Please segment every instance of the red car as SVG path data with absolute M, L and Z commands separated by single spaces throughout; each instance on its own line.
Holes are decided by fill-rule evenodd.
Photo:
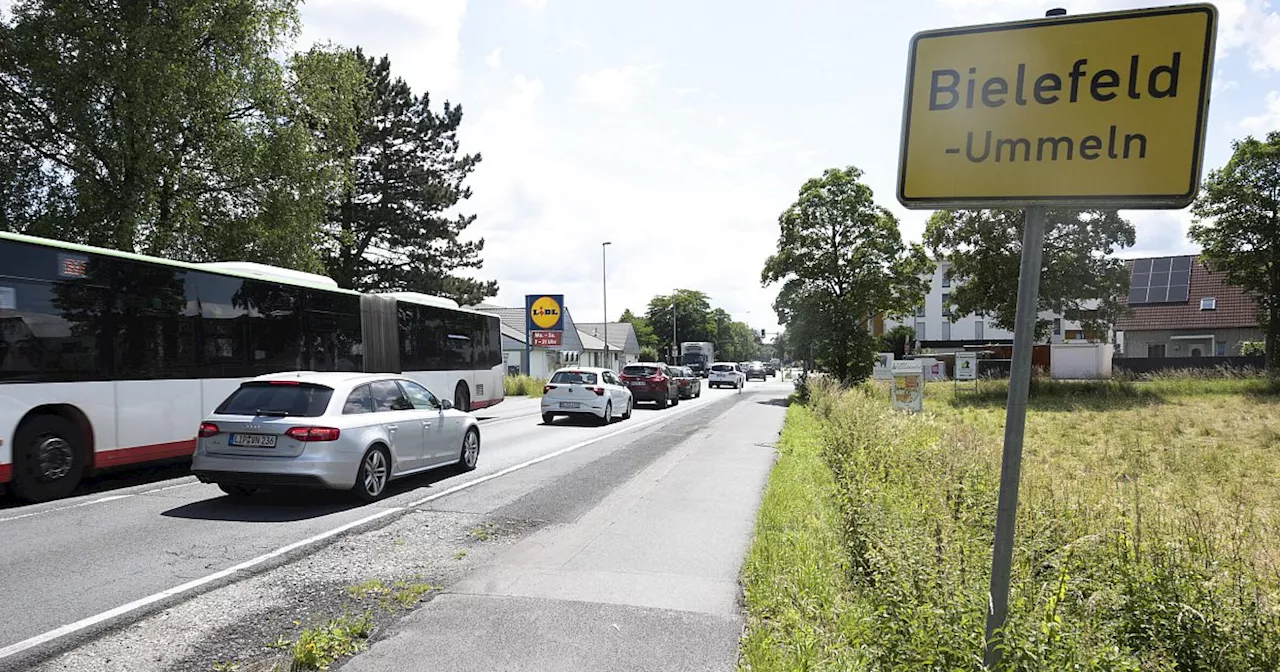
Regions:
M 621 382 L 632 392 L 634 403 L 653 402 L 660 408 L 678 405 L 680 397 L 678 380 L 672 367 L 662 363 L 636 363 L 623 367 L 620 376 Z

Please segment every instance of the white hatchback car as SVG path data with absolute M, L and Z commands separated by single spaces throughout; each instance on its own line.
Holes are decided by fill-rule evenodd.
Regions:
M 592 415 L 602 424 L 608 424 L 615 418 L 630 419 L 634 402 L 632 393 L 611 370 L 602 368 L 574 367 L 557 370 L 551 377 L 545 387 L 541 403 L 543 423 L 550 424 L 557 415 L 572 416 Z
M 708 380 L 708 386 L 714 388 L 725 387 L 740 388 L 745 385 L 744 374 L 736 363 L 730 362 L 716 362 L 711 365 Z
M 203 482 L 214 483 L 231 496 L 248 496 L 264 485 L 306 486 L 348 490 L 367 502 L 381 498 L 390 480 L 454 463 L 467 470 L 475 469 L 480 449 L 480 430 L 474 416 L 452 408 L 450 400 L 438 398 L 420 384 L 395 374 L 293 372 L 265 375 L 243 383 L 201 423 L 191 471 Z

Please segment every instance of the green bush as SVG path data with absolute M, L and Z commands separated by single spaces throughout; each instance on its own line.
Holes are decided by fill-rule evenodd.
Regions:
M 546 383 L 546 379 L 524 375 L 518 375 L 516 376 L 507 376 L 504 380 L 504 392 L 505 396 L 527 396 L 535 398 L 540 398 L 543 394 L 543 390 Z

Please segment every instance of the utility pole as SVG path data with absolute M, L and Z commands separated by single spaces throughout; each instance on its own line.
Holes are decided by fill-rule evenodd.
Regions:
M 672 363 L 673 365 L 677 364 L 679 348 L 677 338 L 676 315 L 676 296 L 673 292 L 672 299 Z
M 604 346 L 605 360 L 604 364 L 605 368 L 613 369 L 609 364 L 608 320 L 609 314 L 607 308 L 607 246 L 611 245 L 611 242 L 607 241 L 602 243 L 602 288 L 603 312 Z

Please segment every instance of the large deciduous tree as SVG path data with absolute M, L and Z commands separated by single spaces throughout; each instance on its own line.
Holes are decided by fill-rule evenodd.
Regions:
M 370 58 L 357 50 L 356 57 L 365 68 L 369 109 L 359 125 L 359 140 L 347 189 L 331 206 L 325 228 L 325 264 L 329 273 L 340 285 L 366 290 L 416 291 L 447 296 L 467 306 L 497 294 L 497 282 L 470 278 L 462 273 L 480 268 L 484 239 L 464 240 L 463 235 L 476 216 L 453 212 L 455 207 L 472 194 L 464 182 L 480 161 L 480 154 L 459 154 L 458 130 L 462 120 L 462 107 L 445 102 L 439 112 L 432 109 L 429 94 L 414 95 L 407 83 L 391 76 L 389 58 Z
M 1280 377 L 1280 235 L 1280 131 L 1271 131 L 1263 141 L 1249 136 L 1233 143 L 1234 155 L 1222 169 L 1211 172 L 1193 209 L 1196 220 L 1190 231 L 1191 238 L 1203 247 L 1202 256 L 1212 269 L 1225 272 L 1228 281 L 1255 294 L 1259 305 L 1259 320 L 1266 334 L 1265 351 L 1267 371 L 1274 377 Z
M 284 65 L 272 56 L 297 29 L 296 0 L 168 0 L 164 2 L 85 2 L 81 0 L 19 0 L 0 27 L 0 164 L 4 227 L 126 250 L 197 260 L 230 256 L 318 270 L 314 231 L 340 173 L 328 170 L 326 150 L 354 139 L 350 132 L 322 115 L 339 108 L 316 96 L 320 91 L 347 91 L 360 74 L 305 54 Z M 308 86 L 304 76 L 323 76 L 323 86 Z
M 923 300 L 929 285 L 923 277 L 932 265 L 920 246 L 904 244 L 895 216 L 874 202 L 872 190 L 860 181 L 863 172 L 852 166 L 841 169 L 827 169 L 821 177 L 809 180 L 801 187 L 798 200 L 779 216 L 780 233 L 777 252 L 767 260 L 761 276 L 763 285 L 783 283 L 774 305 L 780 323 L 786 326 L 790 337 L 812 347 L 816 356 L 841 380 L 851 382 L 864 380 L 871 374 L 877 341 L 870 335 L 868 322 L 875 314 L 905 314 Z
M 1123 261 L 1112 257 L 1117 250 L 1135 244 L 1134 227 L 1114 210 L 1048 210 L 1038 306 L 1040 312 L 1053 312 L 1080 323 L 1086 332 L 1102 334 L 1122 311 L 1130 280 Z M 1010 331 L 1014 329 L 1024 222 L 1023 210 L 978 210 L 974 211 L 939 211 L 930 218 L 925 231 L 925 243 L 937 259 L 951 262 L 950 275 L 956 280 L 949 292 L 953 315 L 986 314 L 995 326 Z M 1046 338 L 1053 326 L 1050 319 L 1037 320 L 1036 339 Z
M 638 344 L 642 350 L 648 350 L 655 353 L 657 352 L 660 342 L 654 330 L 645 317 L 634 315 L 630 309 L 626 309 L 619 318 L 619 322 L 631 324 L 636 334 Z
M 697 290 L 677 289 L 670 295 L 659 295 L 651 299 L 647 307 L 646 318 L 661 344 L 660 350 L 670 353 L 677 352 L 679 342 L 707 341 L 711 342 L 712 331 L 709 317 L 711 312 L 710 299 L 705 293 Z M 672 326 L 673 314 L 676 326 L 674 337 L 678 340 L 673 342 L 673 330 Z

